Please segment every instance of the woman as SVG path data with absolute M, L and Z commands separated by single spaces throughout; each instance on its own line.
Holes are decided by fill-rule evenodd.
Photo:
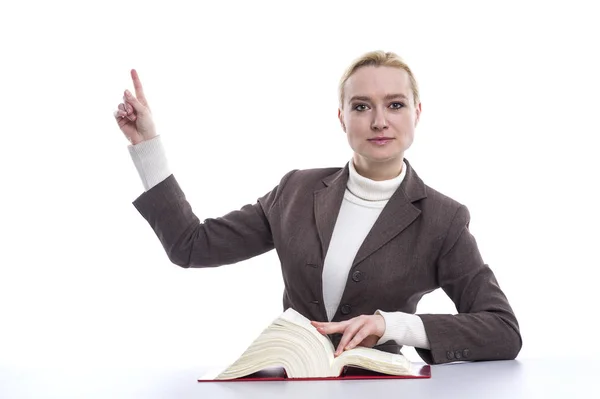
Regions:
M 491 269 L 482 260 L 474 238 L 468 230 L 470 215 L 465 206 L 425 185 L 403 155 L 412 144 L 421 109 L 417 83 L 409 67 L 394 53 L 378 51 L 365 54 L 350 65 L 340 81 L 338 118 L 355 155 L 343 168 L 296 170 L 288 172 L 274 189 L 252 203 L 221 217 L 200 222 L 193 212 L 175 178 L 168 169 L 166 158 L 136 71 L 131 70 L 136 96 L 127 91 L 115 114 L 119 127 L 131 143 L 129 150 L 146 190 L 133 204 L 154 230 L 172 262 L 183 267 L 211 267 L 239 262 L 275 248 L 281 261 L 284 284 L 284 309 L 292 307 L 310 319 L 318 330 L 332 338 L 338 355 L 344 350 L 360 345 L 398 353 L 403 345 L 414 346 L 424 361 L 433 364 L 462 360 L 514 359 L 520 351 L 522 343 L 517 320 Z M 423 295 L 441 287 L 457 306 L 458 315 L 430 314 L 415 315 L 417 303 Z

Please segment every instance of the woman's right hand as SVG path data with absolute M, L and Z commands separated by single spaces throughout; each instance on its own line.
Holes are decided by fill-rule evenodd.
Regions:
M 118 109 L 114 112 L 114 116 L 122 132 L 132 145 L 138 144 L 144 141 L 152 139 L 156 136 L 156 132 L 154 123 L 148 103 L 145 97 L 140 79 L 135 69 L 131 69 L 131 75 L 135 91 L 135 97 L 129 90 L 125 90 L 123 98 L 123 103 L 118 104 Z

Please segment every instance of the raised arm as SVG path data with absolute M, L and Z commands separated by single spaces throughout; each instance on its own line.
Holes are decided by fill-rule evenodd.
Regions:
M 135 96 L 127 90 L 114 116 L 122 132 L 131 144 L 129 149 L 146 191 L 132 203 L 153 229 L 164 248 L 168 257 L 173 263 L 183 267 L 210 267 L 235 263 L 252 257 L 273 249 L 274 245 L 269 222 L 269 212 L 276 202 L 289 174 L 284 177 L 279 185 L 252 204 L 245 205 L 240 209 L 218 218 L 210 218 L 201 222 L 195 214 L 174 176 L 170 173 L 162 145 L 156 131 L 148 103 L 139 76 L 135 70 L 130 70 L 135 92 Z
M 253 204 L 246 205 L 221 217 L 207 219 L 202 222 L 197 218 L 174 176 L 172 175 L 136 199 L 133 204 L 154 230 L 169 258 L 173 263 L 183 267 L 212 267 L 235 263 L 266 252 L 274 248 L 274 244 L 269 219 L 270 211 L 275 205 L 291 171 L 282 180 L 280 184 Z

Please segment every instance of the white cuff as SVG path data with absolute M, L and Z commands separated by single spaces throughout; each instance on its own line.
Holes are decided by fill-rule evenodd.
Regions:
M 142 181 L 145 191 L 149 190 L 153 187 L 167 178 L 171 173 L 168 163 L 165 150 L 159 135 L 149 140 L 144 141 L 135 145 L 129 145 L 128 149 L 137 170 Z
M 374 313 L 380 315 L 384 318 L 386 326 L 384 334 L 379 340 L 376 345 L 380 345 L 390 340 L 394 340 L 400 345 L 410 346 L 425 349 L 430 349 L 429 341 L 422 321 L 420 317 L 416 315 L 402 312 L 386 312 L 378 310 Z

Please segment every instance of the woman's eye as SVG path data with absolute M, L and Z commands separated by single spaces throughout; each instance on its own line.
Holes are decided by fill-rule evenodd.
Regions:
M 395 102 L 390 105 L 390 107 L 393 109 L 400 109 L 405 106 L 404 105 L 404 104 L 399 102 Z
M 367 106 L 364 104 L 359 104 L 354 106 L 354 109 L 358 111 L 363 111 L 367 109 Z

